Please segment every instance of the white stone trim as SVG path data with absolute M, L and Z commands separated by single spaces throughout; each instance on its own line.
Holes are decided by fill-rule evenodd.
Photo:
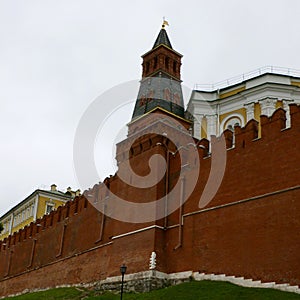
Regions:
M 283 99 L 282 101 L 283 107 L 283 108 L 286 112 L 286 128 L 290 128 L 291 126 L 291 122 L 290 111 L 289 104 L 290 104 L 294 101 L 288 100 Z
M 156 225 L 151 225 L 153 226 L 146 227 L 133 231 L 122 234 L 115 236 L 112 237 L 112 240 L 115 239 L 123 237 L 134 234 L 142 232 L 148 230 L 155 228 L 161 229 L 164 230 L 164 227 L 163 227 Z
M 193 132 L 193 136 L 197 138 L 197 139 L 201 139 L 202 137 L 201 135 L 202 121 L 204 117 L 204 115 L 202 114 L 195 114 L 194 117 Z
M 39 201 L 39 196 L 38 193 L 35 197 L 34 212 L 33 219 L 34 223 L 37 219 L 38 201 L 39 203 L 38 199 Z
M 206 115 L 207 123 L 207 139 L 211 140 L 210 139 L 210 137 L 213 135 L 217 135 L 217 118 L 218 118 L 217 114 L 213 114 L 215 115 Z
M 267 98 L 258 101 L 261 107 L 261 115 L 265 115 L 269 117 L 273 114 L 276 108 L 276 104 L 278 100 L 279 99 L 269 97 L 265 97 Z
M 247 122 L 253 119 L 255 119 L 254 111 L 255 109 L 255 104 L 253 101 L 252 103 L 248 103 L 244 105 L 246 109 L 247 121 Z
M 241 120 L 241 127 L 244 127 L 245 126 L 245 122 L 244 118 L 241 114 L 235 113 L 233 113 L 229 115 L 223 119 L 220 125 L 220 132 L 222 132 L 227 128 L 224 128 L 224 126 L 228 120 L 230 120 L 232 118 L 237 118 Z

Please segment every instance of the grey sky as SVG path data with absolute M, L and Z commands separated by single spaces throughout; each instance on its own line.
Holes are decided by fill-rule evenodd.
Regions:
M 167 19 L 170 25 L 167 29 L 173 48 L 183 54 L 182 78 L 185 84 L 191 87 L 196 83 L 213 83 L 268 65 L 300 69 L 300 40 L 298 36 L 300 31 L 300 0 L 261 0 L 193 1 L 155 0 L 151 1 L 35 0 L 18 1 L 14 0 L 0 0 L 0 136 L 1 140 L 0 155 L 1 159 L 0 180 L 1 199 L 0 204 L 0 215 L 38 188 L 56 183 L 62 191 L 69 186 L 78 188 L 73 169 L 72 157 L 74 134 L 80 118 L 85 110 L 95 98 L 106 90 L 125 81 L 141 78 L 141 55 L 150 50 L 160 29 L 163 15 Z M 110 132 L 106 132 L 99 143 L 108 145 L 103 156 L 111 156 L 102 161 L 100 156 L 95 160 L 106 176 L 112 172 L 109 166 L 112 160 L 112 147 L 109 143 Z M 124 110 L 121 117 L 114 121 L 124 125 L 131 118 L 131 111 Z

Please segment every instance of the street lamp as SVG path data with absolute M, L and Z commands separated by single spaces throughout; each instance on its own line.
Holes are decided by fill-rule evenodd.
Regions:
M 127 267 L 126 266 L 124 263 L 120 268 L 120 271 L 122 275 L 121 290 L 121 294 L 120 299 L 122 300 L 123 298 L 122 299 L 123 295 L 123 290 L 124 280 L 124 276 L 126 272 Z

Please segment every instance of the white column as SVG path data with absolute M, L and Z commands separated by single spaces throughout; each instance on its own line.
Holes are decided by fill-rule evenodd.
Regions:
M 36 221 L 37 217 L 38 202 L 38 193 L 35 197 L 34 215 L 33 214 L 34 223 Z
M 264 99 L 259 101 L 259 103 L 261 107 L 261 114 L 270 117 L 273 113 L 275 111 L 275 107 L 277 100 L 273 98 L 266 98 Z
M 202 138 L 201 133 L 202 121 L 204 116 L 202 115 L 196 115 L 195 114 L 194 119 L 193 136 L 198 139 L 201 139 Z
M 254 112 L 255 103 L 247 103 L 249 104 L 245 104 L 246 111 L 247 117 L 247 121 L 245 122 L 251 121 L 249 120 L 255 119 Z
M 283 100 L 283 108 L 286 112 L 286 128 L 289 128 L 291 126 L 291 122 L 290 113 L 289 104 L 293 101 Z
M 217 135 L 217 115 L 208 115 L 207 117 L 206 115 L 207 123 L 207 139 L 210 139 L 210 136 L 213 135 Z
M 14 219 L 14 214 L 12 213 L 10 217 L 9 233 L 10 234 L 12 234 L 12 231 Z

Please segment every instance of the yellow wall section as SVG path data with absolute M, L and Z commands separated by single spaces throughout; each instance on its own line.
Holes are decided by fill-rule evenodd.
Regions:
M 23 221 L 23 222 L 19 224 L 15 227 L 14 226 L 12 231 L 15 232 L 19 230 L 20 229 L 21 229 L 32 222 L 33 222 L 33 217 L 32 217 L 28 218 L 29 219 Z
M 12 231 L 12 233 L 16 232 L 32 222 L 34 221 L 33 217 L 29 217 L 29 218 L 20 223 L 16 226 L 13 226 Z M 0 240 L 4 239 L 4 238 L 9 236 L 9 231 L 0 235 Z
M 291 80 L 291 85 L 300 87 L 300 82 L 292 81 Z
M 259 103 L 255 103 L 254 106 L 254 116 L 255 120 L 257 120 L 259 122 L 258 127 L 258 137 L 261 137 L 261 129 L 260 122 L 261 108 Z
M 46 204 L 48 201 L 49 203 L 51 198 L 41 196 L 39 197 L 37 213 L 37 218 L 41 218 L 44 214 L 45 216 Z M 51 200 L 51 203 L 54 203 L 55 205 L 54 209 L 56 209 L 60 206 L 65 204 L 65 202 L 63 201 L 55 200 Z
M 39 196 L 38 202 L 37 215 L 37 219 L 42 217 L 45 215 L 46 207 L 47 202 L 50 202 L 54 204 L 54 209 L 56 209 L 60 206 L 65 204 L 67 202 L 59 200 L 53 200 L 55 199 L 49 200 L 52 198 L 41 196 Z M 16 226 L 13 225 L 12 232 L 13 233 L 23 228 L 27 225 L 34 221 L 34 220 L 33 216 L 32 216 L 20 223 Z M 9 232 L 4 233 L 0 234 L 0 241 L 9 235 Z
M 219 119 L 220 125 L 222 121 L 227 117 L 234 114 L 239 114 L 243 116 L 245 122 L 246 124 L 246 109 L 244 108 L 239 108 L 241 109 L 231 111 L 231 112 L 226 113 L 219 116 Z
M 276 104 L 275 108 L 278 109 L 278 108 L 282 108 L 283 106 L 283 102 L 281 101 L 277 101 Z
M 0 240 L 1 240 L 9 236 L 9 233 L 4 233 L 6 234 L 1 234 L 0 236 Z
M 232 96 L 239 93 L 240 92 L 244 91 L 245 90 L 245 86 L 244 86 L 242 87 L 241 87 L 231 91 L 222 93 L 219 96 L 219 98 L 222 99 L 226 98 L 230 96 Z
M 205 116 L 202 120 L 201 133 L 201 138 L 207 138 L 207 120 Z

